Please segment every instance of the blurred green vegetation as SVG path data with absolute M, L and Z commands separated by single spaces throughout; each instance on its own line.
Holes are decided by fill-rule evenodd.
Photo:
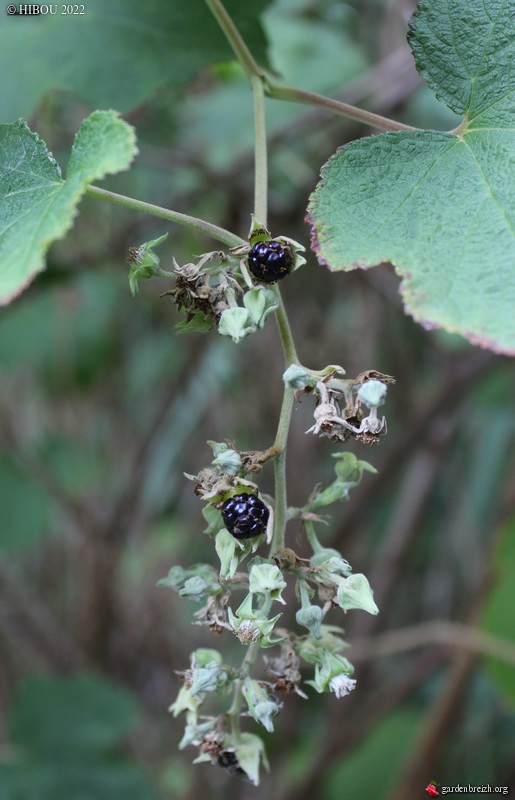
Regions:
M 397 377 L 386 408 L 390 433 L 375 450 L 356 443 L 348 447 L 378 468 L 378 476 L 367 475 L 346 506 L 336 509 L 324 539 L 370 578 L 381 612 L 376 621 L 357 611 L 346 620 L 349 640 L 356 643 L 357 690 L 347 699 L 287 696 L 273 737 L 266 737 L 273 772 L 258 790 L 216 767 L 190 765 L 193 751 L 176 752 L 183 726 L 166 713 L 180 686 L 174 671 L 185 668 L 192 648 L 213 645 L 208 631 L 190 624 L 195 605 L 155 586 L 174 563 L 217 562 L 213 547 L 202 535 L 201 505 L 182 473 L 195 473 L 211 460 L 207 440 L 233 439 L 241 450 L 271 445 L 280 408 L 282 363 L 274 321 L 238 346 L 214 334 L 177 336 L 173 328 L 180 320 L 160 281 L 142 283 L 135 299 L 129 294 L 127 248 L 171 230 L 160 252 L 163 266 L 174 256 L 180 264 L 215 245 L 177 227 L 87 198 L 72 232 L 51 250 L 48 269 L 0 318 L 0 800 L 128 800 L 267 797 L 282 800 L 400 797 L 406 770 L 424 754 L 424 768 L 419 770 L 421 798 L 428 782 L 515 785 L 513 750 L 515 743 L 515 666 L 431 638 L 415 649 L 399 639 L 396 651 L 384 656 L 374 650 L 382 635 L 435 620 L 477 626 L 514 644 L 515 628 L 512 618 L 515 476 L 513 467 L 515 375 L 510 361 L 472 347 L 457 337 L 421 329 L 403 313 L 392 267 L 346 275 L 331 275 L 313 258 L 284 285 L 284 296 L 301 359 L 312 368 L 340 362 L 352 376 L 370 367 Z M 253 193 L 251 94 L 239 69 L 229 62 L 197 69 L 205 60 L 199 54 L 160 85 L 155 79 L 159 51 L 130 54 L 152 87 L 125 116 L 136 128 L 141 152 L 134 169 L 105 183 L 107 188 L 211 220 L 245 237 L 249 224 Z M 284 0 L 268 5 L 263 18 L 271 65 L 289 83 L 330 93 L 409 122 L 443 129 L 456 124 L 419 83 L 404 39 L 411 3 Z M 338 146 L 370 130 L 302 107 L 270 102 L 270 227 L 308 245 L 305 207 L 322 163 Z M 25 72 L 30 121 L 61 163 L 81 119 L 105 96 L 89 81 L 88 92 L 42 91 L 36 77 L 41 61 L 52 75 L 53 51 L 22 46 L 31 69 Z M 312 410 L 307 398 L 295 410 L 290 443 L 290 504 L 302 505 L 315 483 L 332 479 L 331 443 L 305 436 Z M 112 59 L 108 86 L 124 88 L 123 60 Z M 445 689 L 462 668 L 451 705 Z M 260 479 L 263 490 L 272 492 L 272 475 L 267 469 Z M 5 82 L 0 91 L 4 108 L 13 89 Z M 291 529 L 291 545 L 303 551 L 298 530 Z M 235 643 L 224 639 L 213 644 L 234 653 Z M 118 33 L 116 53 L 130 46 Z M 3 36 L 17 22 L 1 21 Z M 439 733 L 430 748 L 426 732 Z

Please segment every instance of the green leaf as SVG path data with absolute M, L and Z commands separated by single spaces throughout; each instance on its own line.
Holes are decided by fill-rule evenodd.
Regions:
M 113 106 L 124 113 L 142 103 L 163 85 L 179 87 L 190 81 L 202 66 L 213 61 L 233 58 L 232 52 L 204 0 L 175 1 L 163 0 L 141 3 L 134 0 L 88 0 L 83 15 L 58 15 L 4 17 L 0 30 L 0 74 L 9 75 L 9 81 L 2 81 L 0 112 L 4 121 L 30 116 L 43 93 L 52 89 L 73 92 L 92 108 Z M 258 18 L 270 0 L 256 0 L 250 5 L 237 0 L 226 0 L 225 4 L 235 23 L 257 59 L 266 66 L 266 42 Z M 20 54 L 29 52 L 31 57 L 20 58 Z
M 127 168 L 137 152 L 134 131 L 112 111 L 96 111 L 82 123 L 74 142 L 68 168 L 67 181 L 62 181 L 59 167 L 37 134 L 31 132 L 23 121 L 0 125 L 0 200 L 2 204 L 2 220 L 0 224 L 0 304 L 6 304 L 24 289 L 34 276 L 44 268 L 44 256 L 52 242 L 62 237 L 72 225 L 77 206 L 89 183 Z
M 515 354 L 515 329 L 514 210 L 515 204 L 513 106 L 515 54 L 511 30 L 514 9 L 512 0 L 493 0 L 486 5 L 480 0 L 423 0 L 414 19 L 410 37 L 418 68 L 438 96 L 455 111 L 465 115 L 464 125 L 452 133 L 421 131 L 387 133 L 357 141 L 338 151 L 322 169 L 322 180 L 310 199 L 309 213 L 313 224 L 313 245 L 320 261 L 334 271 L 371 267 L 387 260 L 403 278 L 401 290 L 407 311 L 425 327 L 441 327 L 467 337 L 471 341 L 499 352 Z

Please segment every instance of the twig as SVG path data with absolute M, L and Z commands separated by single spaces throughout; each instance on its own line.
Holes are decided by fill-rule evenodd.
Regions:
M 493 657 L 515 666 L 515 644 L 508 640 L 487 633 L 471 625 L 440 620 L 417 624 L 392 631 L 380 634 L 371 639 L 355 640 L 352 645 L 351 660 L 356 662 L 370 660 L 380 657 L 384 657 L 430 645 L 441 645 L 466 650 L 476 654 Z

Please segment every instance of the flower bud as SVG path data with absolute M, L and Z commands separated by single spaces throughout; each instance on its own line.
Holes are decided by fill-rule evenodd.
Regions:
M 369 408 L 375 408 L 381 405 L 385 402 L 387 391 L 387 386 L 379 380 L 369 380 L 361 386 L 357 393 L 362 402 Z
M 236 307 L 225 309 L 222 313 L 218 326 L 218 331 L 221 335 L 228 336 L 236 343 L 255 331 L 256 327 L 252 320 L 250 312 L 246 308 Z
M 366 577 L 362 574 L 351 574 L 340 582 L 337 593 L 337 601 L 339 606 L 345 611 L 352 609 L 361 609 L 375 615 L 379 613 L 379 610 L 373 599 L 373 593 Z
M 224 472 L 229 475 L 236 475 L 242 466 L 241 456 L 233 449 L 227 449 L 224 451 L 219 453 L 213 461 L 213 464 L 219 467 Z
M 281 591 L 286 587 L 286 583 L 283 578 L 282 573 L 276 565 L 265 563 L 255 564 L 250 570 L 249 579 L 249 590 L 251 594 L 258 593 L 271 598 L 285 604 L 281 596 Z
M 254 719 L 265 727 L 267 731 L 273 732 L 274 728 L 272 719 L 280 710 L 280 706 L 271 700 L 267 692 L 258 682 L 247 677 L 243 686 L 243 693 L 248 706 L 249 712 Z
M 298 624 L 309 629 L 312 636 L 316 639 L 321 639 L 322 637 L 321 623 L 323 618 L 323 611 L 319 606 L 313 605 L 307 605 L 296 612 L 296 620 Z
M 198 602 L 204 599 L 207 595 L 211 594 L 212 584 L 207 583 L 204 579 L 199 576 L 195 576 L 186 580 L 183 587 L 179 592 L 179 596 L 183 596 Z
M 311 376 L 305 368 L 299 365 L 293 364 L 283 373 L 283 381 L 288 388 L 297 389 L 303 389 L 307 387 L 316 385 L 316 379 Z
M 270 314 L 278 308 L 279 301 L 273 291 L 264 287 L 254 287 L 245 293 L 243 300 L 244 306 L 248 311 L 254 324 L 259 328 L 263 328 L 265 321 Z
M 214 692 L 219 693 L 225 689 L 230 679 L 228 671 L 216 661 L 212 661 L 201 667 L 195 667 L 193 670 L 192 682 L 189 690 L 191 697 L 201 693 Z
M 158 273 L 160 259 L 153 251 L 154 247 L 162 243 L 167 237 L 169 233 L 136 247 L 130 248 L 128 261 L 130 265 L 129 277 L 129 281 L 131 292 L 134 296 L 138 289 L 138 279 L 149 279 Z

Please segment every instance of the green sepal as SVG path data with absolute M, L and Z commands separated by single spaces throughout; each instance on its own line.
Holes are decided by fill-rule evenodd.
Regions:
M 249 245 L 251 249 L 256 244 L 260 242 L 265 242 L 271 240 L 272 237 L 270 233 L 256 218 L 253 213 L 251 216 L 251 226 L 248 237 Z
M 169 233 L 167 233 L 156 239 L 148 241 L 137 247 L 131 248 L 129 260 L 131 265 L 129 272 L 129 282 L 132 295 L 134 296 L 138 290 L 138 280 L 143 279 L 149 279 L 155 276 L 159 267 L 160 261 L 159 257 L 153 252 L 153 248 L 157 246 L 167 239 Z
M 267 692 L 259 682 L 247 676 L 244 681 L 242 689 L 248 708 L 250 714 L 255 721 L 263 725 L 268 732 L 273 732 L 274 728 L 272 719 L 280 712 L 280 706 L 270 698 Z
M 345 611 L 353 609 L 359 609 L 364 610 L 373 615 L 377 615 L 379 610 L 373 598 L 373 592 L 365 575 L 357 573 L 342 579 L 339 584 L 336 599 L 340 607 Z
M 224 451 L 219 453 L 213 461 L 212 464 L 218 467 L 225 473 L 232 476 L 236 475 L 242 467 L 242 463 L 240 455 L 234 449 L 227 449 Z
M 198 577 L 202 579 L 214 589 L 217 584 L 217 575 L 216 570 L 210 565 L 202 563 L 193 566 L 186 570 L 178 565 L 172 567 L 169 572 L 166 578 L 162 579 L 157 582 L 157 586 L 161 588 L 170 588 L 178 592 L 184 588 L 187 581 L 193 578 Z
M 225 528 L 219 531 L 215 539 L 215 548 L 220 561 L 220 578 L 223 580 L 229 580 L 233 578 L 238 567 L 241 555 L 241 548 L 239 543 Z
M 216 534 L 224 525 L 220 510 L 210 504 L 206 504 L 202 510 L 202 514 L 208 524 L 207 528 L 204 529 L 204 533 L 209 534 Z
M 198 710 L 202 704 L 202 700 L 200 698 L 191 696 L 189 689 L 184 685 L 180 689 L 176 699 L 172 705 L 167 709 L 175 718 L 184 711 L 188 711 L 195 715 L 197 714 Z
M 337 459 L 334 469 L 338 480 L 342 482 L 351 482 L 356 486 L 361 480 L 363 472 L 368 472 L 373 474 L 377 474 L 377 470 L 367 462 L 362 460 L 357 459 L 353 453 L 345 452 L 331 454 L 331 457 Z
M 209 596 L 213 596 L 222 592 L 222 588 L 218 582 L 207 582 L 201 577 L 196 575 L 186 580 L 183 587 L 179 591 L 179 595 L 198 602 L 203 600 Z
M 279 300 L 273 291 L 267 288 L 259 286 L 253 288 L 246 292 L 243 298 L 243 302 L 251 317 L 252 321 L 257 328 L 262 329 L 268 316 L 278 308 L 279 304 Z
M 249 572 L 249 590 L 251 594 L 261 594 L 266 598 L 270 598 L 284 604 L 286 604 L 281 595 L 282 590 L 287 587 L 279 568 L 275 564 L 265 563 L 254 563 Z
M 230 337 L 236 344 L 256 330 L 256 326 L 253 321 L 250 313 L 247 308 L 235 307 L 223 310 L 218 325 L 218 332 L 222 335 Z
M 263 742 L 257 735 L 246 732 L 242 732 L 236 737 L 227 736 L 223 744 L 226 748 L 234 751 L 240 767 L 246 774 L 252 783 L 256 786 L 259 784 L 259 772 L 261 763 L 267 772 L 269 769 L 269 764 L 267 759 Z

